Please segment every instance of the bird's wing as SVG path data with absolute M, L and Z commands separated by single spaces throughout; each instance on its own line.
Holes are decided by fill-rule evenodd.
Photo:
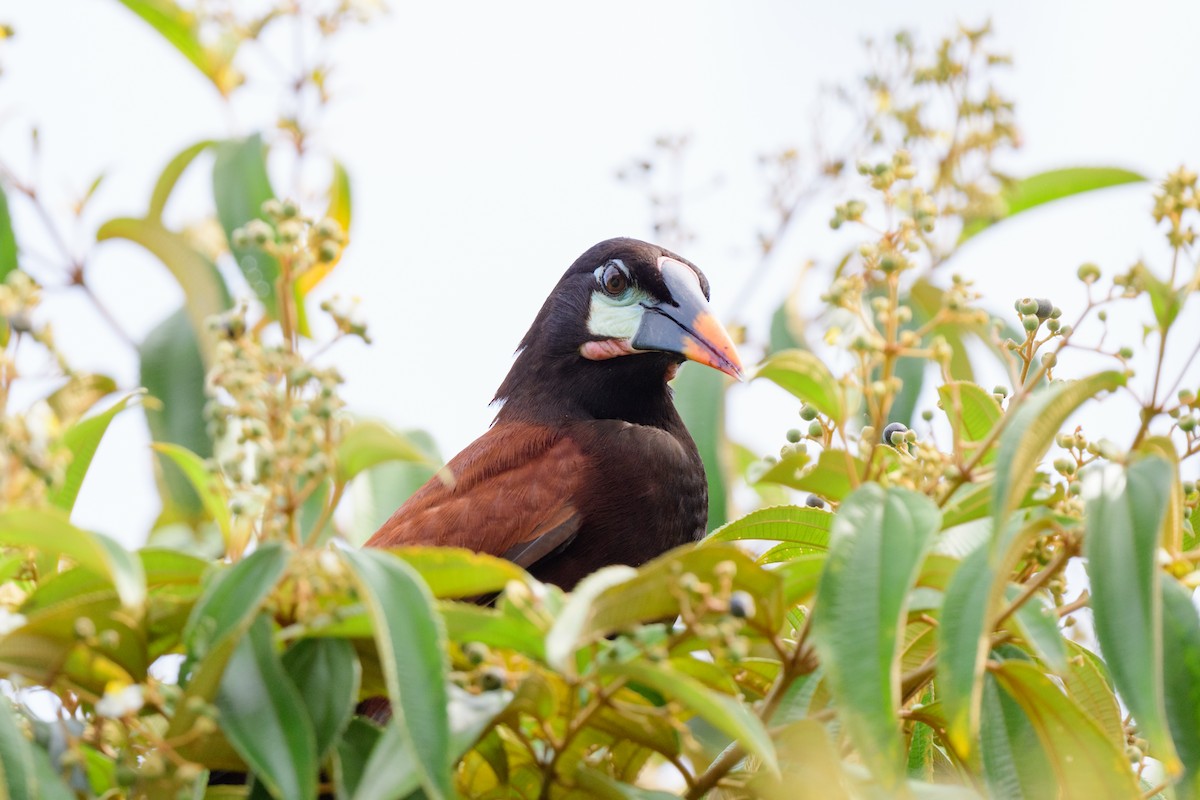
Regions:
M 586 483 L 587 461 L 577 444 L 557 430 L 526 424 L 498 424 L 454 458 L 402 506 L 369 540 L 366 546 L 387 547 L 410 545 L 458 546 L 510 559 L 526 569 L 569 542 L 581 525 L 574 499 L 579 487 Z

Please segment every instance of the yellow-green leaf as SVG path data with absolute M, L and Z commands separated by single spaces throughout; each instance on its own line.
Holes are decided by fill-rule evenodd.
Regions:
M 217 524 L 227 545 L 231 536 L 232 519 L 229 504 L 230 496 L 223 478 L 213 473 L 207 466 L 204 459 L 182 446 L 168 443 L 152 443 L 152 449 L 166 456 L 179 467 L 196 491 L 206 511 Z
M 461 548 L 441 547 L 403 547 L 389 550 L 396 556 L 403 560 L 416 570 L 429 587 L 434 596 L 440 599 L 453 598 L 465 598 L 490 594 L 502 590 L 510 581 L 529 582 L 529 577 L 520 567 L 506 560 Z
M 738 540 L 759 540 L 795 543 L 811 547 L 814 552 L 827 550 L 833 515 L 827 511 L 809 507 L 791 506 L 775 506 L 757 510 L 716 530 L 704 540 L 705 544 Z
M 421 464 L 430 464 L 430 458 L 421 447 L 401 433 L 380 422 L 365 420 L 355 422 L 343 438 L 337 449 L 337 473 L 339 482 L 347 482 L 363 471 L 382 463 L 393 461 L 400 461 Z
M 994 531 L 1003 531 L 1006 519 L 1031 485 L 1038 465 L 1066 420 L 1079 406 L 1101 392 L 1113 390 L 1125 384 L 1125 377 L 1121 372 L 1110 371 L 1095 374 L 1076 381 L 1057 383 L 1032 395 L 1018 407 L 1000 438 L 997 456 L 993 501 Z
M 806 350 L 792 349 L 772 353 L 754 372 L 753 379 L 765 378 L 775 383 L 810 405 L 835 422 L 845 422 L 845 409 L 841 393 L 835 379 L 823 362 L 814 354 Z
M 665 664 L 653 665 L 642 662 L 605 665 L 603 672 L 609 675 L 625 677 L 660 694 L 700 717 L 763 761 L 766 768 L 777 775 L 779 771 L 778 761 L 772 740 L 761 720 L 754 714 L 750 707 L 729 696 L 709 689 L 693 678 Z
M 1144 182 L 1147 178 L 1137 173 L 1119 168 L 1105 167 L 1079 167 L 1052 170 L 1036 174 L 1014 182 L 1000 194 L 998 211 L 992 217 L 972 219 L 966 222 L 960 236 L 960 244 L 991 225 L 1043 204 L 1091 191 L 1137 182 Z
M 73 508 L 85 477 L 101 441 L 112 419 L 125 408 L 135 398 L 144 393 L 143 389 L 123 397 L 103 412 L 76 423 L 66 430 L 63 435 L 63 442 L 71 452 L 72 458 L 62 484 L 51 493 L 50 500 L 53 505 L 69 513 Z
M 193 12 L 184 9 L 171 0 L 120 0 L 120 2 L 150 25 L 211 81 L 221 95 L 226 97 L 242 83 L 243 77 L 232 65 L 238 48 L 238 40 L 227 34 L 214 44 L 205 44 L 202 37 L 200 21 Z
M 1127 758 L 1101 731 L 1094 721 L 1085 715 L 1057 686 L 1032 663 L 1018 660 L 1008 660 L 999 664 L 992 672 L 1002 688 L 1021 706 L 1037 734 L 1057 780 L 1060 796 L 1066 800 L 1097 800 L 1104 797 L 1119 800 L 1140 797 L 1141 793 Z
M 337 221 L 348 238 L 351 222 L 351 188 L 349 175 L 342 163 L 333 160 L 333 173 L 328 194 L 328 202 L 325 217 Z M 301 275 L 296 282 L 297 293 L 300 300 L 306 295 L 337 266 L 341 256 L 340 250 L 338 257 L 326 262 L 316 263 Z
M 123 606 L 140 614 L 145 600 L 146 582 L 140 561 L 116 542 L 100 534 L 82 530 L 70 524 L 65 514 L 58 510 L 16 509 L 0 513 L 0 544 L 34 549 L 58 557 L 65 556 L 81 567 L 105 578 L 115 588 Z

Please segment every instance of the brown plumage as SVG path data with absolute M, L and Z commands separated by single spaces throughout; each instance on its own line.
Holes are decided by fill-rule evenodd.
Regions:
M 368 542 L 368 546 L 434 545 L 457 546 L 508 558 L 539 578 L 569 589 L 588 573 L 612 563 L 638 565 L 670 548 L 701 537 L 707 518 L 706 480 L 700 457 L 672 402 L 668 381 L 685 357 L 740 376 L 736 353 L 724 330 L 707 311 L 708 283 L 695 266 L 662 248 L 632 239 L 613 239 L 590 248 L 564 274 L 523 339 L 516 361 L 495 397 L 502 404 L 492 428 L 454 458 L 392 516 Z

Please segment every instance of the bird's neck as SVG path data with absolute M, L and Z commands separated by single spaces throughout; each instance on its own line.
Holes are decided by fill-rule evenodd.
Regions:
M 650 353 L 618 357 L 602 361 L 590 361 L 574 354 L 547 358 L 527 349 L 521 352 L 494 399 L 503 403 L 497 415 L 497 422 L 515 421 L 560 424 L 565 421 L 589 419 L 618 419 L 637 424 L 654 426 L 675 432 L 684 428 L 672 401 L 672 392 L 666 381 L 674 372 L 679 358 L 659 353 Z

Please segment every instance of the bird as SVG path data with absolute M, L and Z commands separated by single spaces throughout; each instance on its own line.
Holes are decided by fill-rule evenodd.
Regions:
M 674 404 L 669 382 L 686 359 L 742 380 L 743 369 L 731 337 L 709 310 L 709 281 L 695 264 L 662 247 L 632 238 L 614 238 L 590 247 L 571 264 L 548 296 L 518 348 L 514 362 L 492 401 L 499 408 L 490 428 L 443 467 L 393 513 L 364 546 L 380 548 L 420 545 L 461 547 L 513 561 L 537 579 L 569 591 L 591 572 L 616 563 L 637 567 L 672 548 L 700 539 L 707 529 L 707 483 L 701 457 Z

